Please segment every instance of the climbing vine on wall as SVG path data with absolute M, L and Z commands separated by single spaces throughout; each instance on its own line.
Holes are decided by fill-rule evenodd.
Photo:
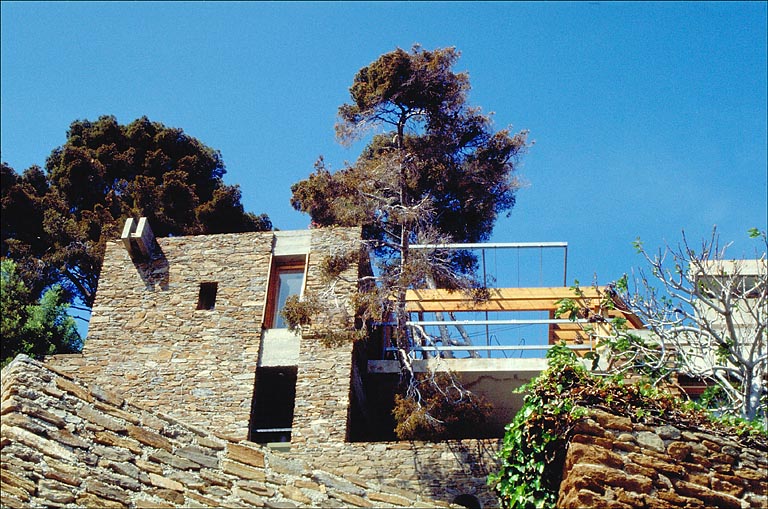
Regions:
M 613 414 L 628 417 L 636 422 L 651 423 L 659 418 L 668 423 L 677 423 L 685 427 L 726 428 L 729 433 L 738 435 L 744 440 L 752 439 L 764 443 L 768 437 L 765 431 L 745 421 L 724 420 L 715 418 L 703 408 L 692 402 L 683 402 L 661 387 L 642 379 L 634 383 L 625 382 L 623 375 L 611 376 L 597 376 L 588 371 L 572 351 L 563 344 L 554 347 L 548 352 L 549 368 L 521 390 L 528 392 L 522 408 L 507 429 L 500 452 L 501 466 L 498 472 L 489 476 L 488 483 L 496 492 L 504 509 L 529 509 L 555 506 L 557 499 L 570 432 L 590 408 L 601 408 Z
M 561 467 L 564 461 L 567 430 L 580 412 L 574 410 L 574 401 L 566 395 L 571 388 L 584 383 L 589 376 L 585 368 L 576 362 L 573 353 L 564 346 L 559 345 L 548 351 L 549 368 L 523 389 L 530 391 L 525 397 L 523 406 L 511 424 L 507 426 L 501 450 L 499 454 L 502 461 L 500 471 L 489 476 L 488 482 L 496 491 L 504 508 L 526 508 L 554 507 L 561 478 Z

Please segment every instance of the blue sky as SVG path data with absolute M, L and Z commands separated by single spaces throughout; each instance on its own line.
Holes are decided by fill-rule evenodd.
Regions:
M 471 103 L 493 112 L 496 128 L 528 129 L 535 143 L 521 161 L 520 174 L 527 183 L 509 217 L 498 220 L 493 242 L 565 241 L 569 243 L 569 280 L 608 282 L 642 262 L 630 244 L 638 236 L 651 248 L 678 241 L 682 228 L 694 241 L 709 234 L 716 223 L 724 241 L 734 241 L 731 256 L 754 255 L 754 242 L 747 239 L 748 228 L 767 229 L 768 168 L 766 2 L 603 3 L 449 2 L 349 2 L 285 3 L 1 2 L 0 157 L 19 172 L 33 164 L 43 166 L 52 149 L 62 144 L 70 122 L 111 113 L 123 124 L 142 116 L 182 129 L 221 152 L 227 167 L 226 184 L 240 184 L 247 211 L 269 214 L 277 228 L 306 229 L 309 219 L 290 208 L 290 185 L 308 176 L 321 153 L 334 169 L 356 158 L 363 144 L 345 148 L 335 143 L 333 127 L 338 106 L 348 100 L 348 89 L 357 70 L 394 48 L 455 46 L 463 53 L 455 70 L 470 72 Z

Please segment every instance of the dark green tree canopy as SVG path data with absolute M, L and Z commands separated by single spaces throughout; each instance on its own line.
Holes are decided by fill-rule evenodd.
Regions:
M 157 236 L 182 235 L 269 230 L 272 226 L 268 216 L 244 212 L 239 187 L 224 185 L 223 178 L 226 170 L 220 153 L 176 128 L 171 128 L 143 117 L 123 126 L 112 116 L 102 116 L 96 121 L 79 120 L 71 123 L 65 144 L 53 150 L 46 162 L 45 172 L 35 165 L 19 175 L 5 163 L 2 167 L 2 255 L 17 261 L 18 270 L 31 292 L 39 297 L 47 286 L 60 283 L 70 300 L 75 299 L 90 307 L 93 302 L 106 240 L 118 238 L 125 218 L 146 216 Z
M 526 132 L 511 134 L 508 129 L 493 132 L 490 117 L 468 104 L 469 78 L 466 73 L 453 73 L 452 68 L 460 54 L 453 48 L 428 51 L 416 47 L 409 53 L 399 48 L 384 55 L 358 72 L 350 89 L 351 102 L 340 106 L 336 129 L 338 140 L 347 143 L 359 138 L 372 129 L 379 129 L 356 162 L 332 174 L 320 158 L 309 178 L 292 186 L 292 204 L 297 210 L 309 213 L 316 225 L 365 225 L 369 238 L 396 240 L 399 225 L 406 224 L 409 236 L 430 229 L 452 241 L 478 241 L 487 239 L 499 214 L 509 211 L 514 206 L 517 183 L 513 175 L 516 159 L 526 148 Z
M 409 52 L 399 49 L 383 55 L 357 73 L 350 88 L 351 101 L 338 109 L 337 139 L 347 144 L 373 133 L 356 161 L 333 173 L 320 157 L 310 177 L 292 186 L 292 207 L 309 214 L 316 225 L 362 225 L 365 244 L 379 256 L 376 274 L 362 281 L 365 289 L 358 297 L 358 322 L 373 324 L 384 321 L 393 324 L 389 338 L 395 348 L 405 380 L 393 414 L 398 422 L 397 433 L 402 439 L 456 433 L 432 425 L 447 415 L 461 415 L 457 422 L 480 422 L 488 409 L 452 376 L 445 378 L 431 376 L 419 381 L 412 368 L 410 351 L 419 344 L 434 343 L 434 339 L 408 325 L 405 297 L 408 288 L 448 288 L 475 291 L 481 284 L 473 278 L 474 258 L 469 252 L 450 253 L 410 250 L 410 243 L 478 242 L 489 238 L 498 215 L 512 210 L 518 185 L 514 175 L 516 159 L 526 150 L 527 132 L 513 134 L 507 129 L 494 132 L 490 117 L 468 103 L 469 75 L 451 70 L 460 55 L 453 47 L 428 51 L 416 46 Z M 449 401 L 431 395 L 446 394 L 449 385 L 457 392 Z M 441 341 L 452 342 L 445 326 L 441 328 Z M 461 330 L 463 344 L 469 344 L 469 336 Z

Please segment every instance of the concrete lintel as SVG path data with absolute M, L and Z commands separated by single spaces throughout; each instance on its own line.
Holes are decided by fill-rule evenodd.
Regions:
M 261 351 L 258 363 L 260 367 L 277 366 L 298 366 L 301 336 L 286 329 L 267 329 L 263 331 L 261 346 Z
M 274 245 L 273 252 L 274 256 L 304 255 L 309 253 L 311 244 L 311 231 L 307 231 L 300 230 L 298 231 L 274 231 Z

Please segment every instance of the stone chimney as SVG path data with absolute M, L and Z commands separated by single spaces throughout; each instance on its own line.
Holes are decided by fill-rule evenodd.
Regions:
M 133 258 L 144 259 L 150 258 L 153 248 L 155 242 L 155 238 L 148 221 L 146 217 L 140 217 L 137 222 L 134 218 L 127 218 L 121 235 L 121 239 L 126 249 Z

